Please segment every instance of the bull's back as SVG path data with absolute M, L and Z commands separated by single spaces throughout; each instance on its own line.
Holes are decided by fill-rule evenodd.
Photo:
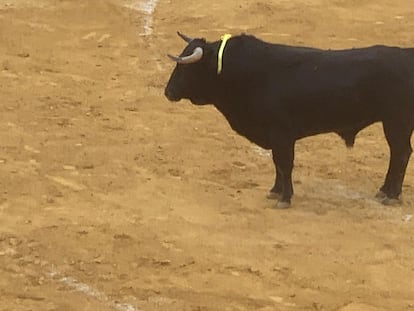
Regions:
M 300 137 L 326 132 L 356 128 L 362 128 L 377 121 L 381 121 L 392 113 L 406 113 L 414 116 L 414 57 L 411 57 L 412 52 L 402 49 L 377 46 L 371 48 L 337 51 L 320 51 L 304 59 L 283 72 L 283 77 L 276 73 L 271 80 L 280 81 L 274 89 L 275 100 L 279 110 L 280 108 L 288 110 Z

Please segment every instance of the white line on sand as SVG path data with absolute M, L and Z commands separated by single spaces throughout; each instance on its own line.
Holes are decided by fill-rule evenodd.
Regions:
M 133 305 L 125 303 L 121 303 L 113 301 L 104 293 L 93 287 L 87 284 L 83 283 L 72 277 L 66 276 L 62 273 L 52 266 L 52 268 L 48 275 L 51 278 L 56 280 L 67 288 L 93 298 L 100 302 L 104 303 L 111 307 L 115 310 L 122 311 L 139 311 Z
M 138 11 L 143 13 L 144 14 L 143 21 L 144 25 L 143 26 L 143 31 L 139 33 L 141 34 L 139 35 L 146 36 L 151 35 L 152 33 L 152 26 L 153 18 L 152 16 L 155 10 L 156 6 L 159 1 L 160 0 L 146 0 L 142 1 L 139 1 L 136 3 L 124 5 L 127 7 Z
M 112 301 L 106 294 L 91 286 L 85 283 L 83 283 L 72 277 L 65 275 L 52 266 L 51 270 L 49 273 L 49 277 L 56 280 L 67 288 L 93 298 L 111 307 L 115 310 L 122 311 L 139 311 L 133 305 L 129 304 Z M 138 3 L 126 5 L 125 6 L 144 13 L 143 23 L 144 21 L 143 30 L 140 35 L 146 36 L 152 34 L 152 21 L 153 23 L 152 15 L 155 10 L 158 0 L 147 0 L 145 1 L 139 1 Z M 51 176 L 46 176 L 49 178 L 61 184 L 72 188 L 75 190 L 81 190 L 78 185 L 60 178 Z

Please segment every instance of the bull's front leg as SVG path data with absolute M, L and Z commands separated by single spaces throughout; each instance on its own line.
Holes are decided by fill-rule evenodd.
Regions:
M 280 194 L 279 202 L 276 204 L 276 208 L 281 209 L 288 208 L 291 202 L 291 198 L 293 194 L 292 175 L 293 166 L 294 158 L 294 147 L 295 143 L 294 139 L 289 139 L 286 134 L 283 138 L 281 134 L 281 137 L 275 137 L 272 144 L 272 148 L 273 160 L 275 164 L 276 170 L 276 178 L 275 185 L 271 191 L 271 193 Z
M 282 179 L 282 178 L 281 174 L 277 168 L 276 162 L 276 158 L 274 153 L 272 152 L 273 161 L 275 166 L 276 174 L 275 181 L 273 186 L 267 195 L 267 198 L 272 200 L 274 199 L 278 200 L 281 198 L 283 190 Z

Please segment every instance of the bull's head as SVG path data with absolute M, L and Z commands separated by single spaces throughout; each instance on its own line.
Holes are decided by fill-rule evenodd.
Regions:
M 216 79 L 215 69 L 214 52 L 211 46 L 203 39 L 192 39 L 178 32 L 178 35 L 188 44 L 179 57 L 168 55 L 170 59 L 176 62 L 177 64 L 170 78 L 165 90 L 166 97 L 171 101 L 178 101 L 182 99 L 188 99 L 194 104 L 201 105 L 213 102 L 214 87 L 213 86 Z

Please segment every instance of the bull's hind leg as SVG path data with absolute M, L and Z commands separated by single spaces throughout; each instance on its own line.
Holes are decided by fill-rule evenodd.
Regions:
M 399 202 L 399 197 L 402 191 L 402 186 L 410 156 L 412 152 L 412 149 L 410 141 L 413 129 L 411 124 L 409 125 L 403 123 L 405 122 L 385 122 L 384 120 L 383 125 L 385 136 L 389 145 L 390 151 L 390 160 L 388 169 L 384 183 L 377 195 L 378 198 L 382 199 L 382 204 L 389 205 Z

